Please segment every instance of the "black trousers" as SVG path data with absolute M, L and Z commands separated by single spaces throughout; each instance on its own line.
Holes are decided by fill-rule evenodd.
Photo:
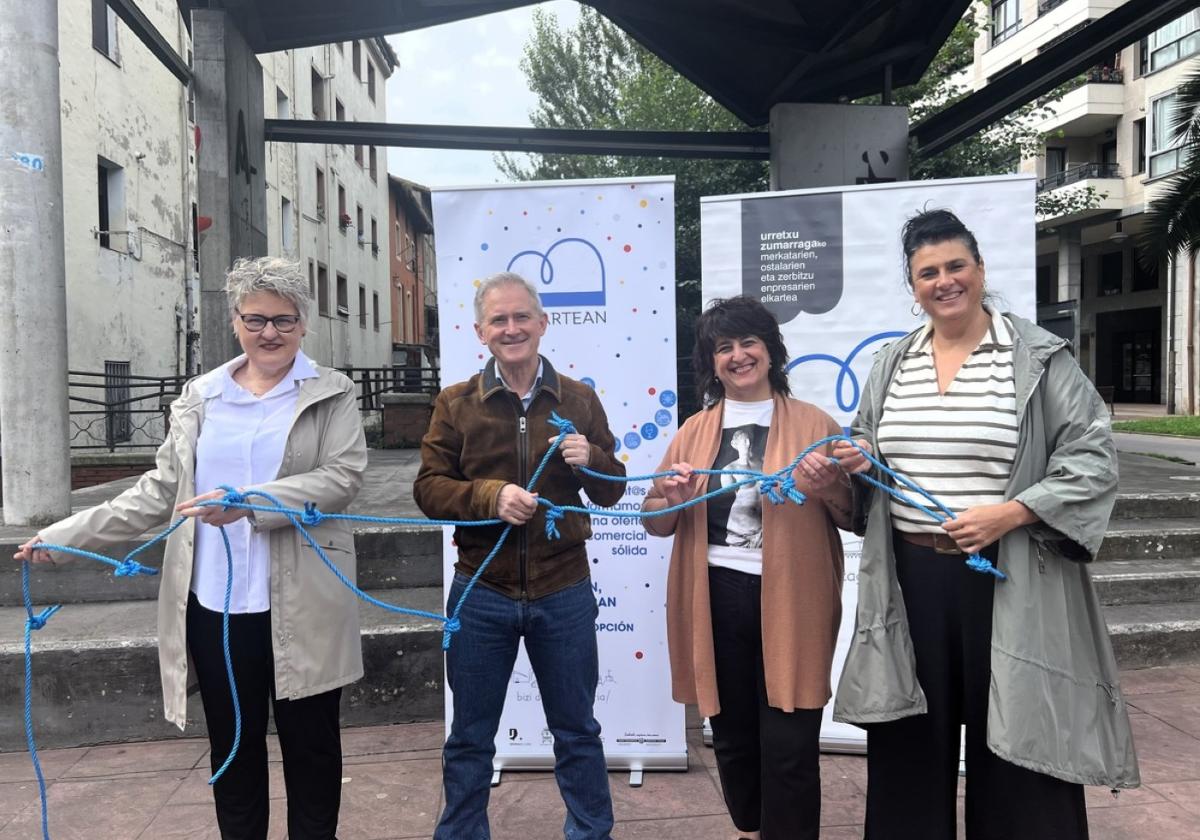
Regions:
M 966 726 L 966 778 L 965 823 L 967 840 L 1086 840 L 1088 833 L 1083 787 L 1004 762 L 987 748 L 986 735 L 989 694 L 992 603 L 996 578 L 967 569 L 962 555 L 939 554 L 932 549 L 913 545 L 897 537 L 894 541 L 897 575 L 903 593 L 916 661 L 917 676 L 928 701 L 928 714 L 868 726 L 868 785 L 865 839 L 870 840 L 955 840 L 961 726 Z M 984 554 L 995 562 L 995 545 Z
M 819 759 L 819 744 L 822 710 L 798 709 L 789 713 L 768 705 L 765 684 L 761 627 L 761 577 L 719 567 L 709 567 L 709 579 L 716 676 L 721 712 L 711 718 L 714 750 L 726 804 L 735 826 L 742 831 L 761 830 L 763 840 L 816 840 L 819 835 L 821 794 Z
M 269 707 L 272 706 L 282 754 L 287 800 L 288 837 L 292 840 L 335 840 L 340 802 L 342 765 L 339 720 L 340 688 L 294 701 L 275 698 L 270 612 L 230 615 L 230 650 L 242 719 L 242 732 L 237 757 L 213 787 L 218 825 L 223 840 L 266 840 L 270 809 L 266 739 Z M 187 644 L 197 673 L 211 748 L 211 765 L 214 773 L 225 760 L 234 741 L 234 715 L 222 649 L 222 614 L 201 607 L 194 594 L 189 594 L 187 617 Z

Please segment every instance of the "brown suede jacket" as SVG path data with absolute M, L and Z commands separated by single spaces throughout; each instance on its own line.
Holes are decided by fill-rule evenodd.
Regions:
M 499 490 L 509 482 L 525 487 L 558 432 L 548 421 L 552 411 L 571 421 L 591 444 L 590 469 L 613 475 L 625 475 L 624 465 L 614 457 L 614 438 L 595 390 L 578 381 L 558 374 L 543 356 L 543 374 L 527 413 L 517 395 L 506 388 L 497 376 L 494 357 L 481 373 L 445 389 L 437 396 L 429 430 L 421 442 L 422 463 L 413 490 L 416 504 L 430 518 L 466 520 L 496 518 Z M 545 536 L 545 508 L 541 506 L 527 525 L 516 527 L 480 579 L 481 583 L 512 598 L 541 598 L 581 581 L 590 575 L 585 542 L 592 535 L 589 517 L 569 512 L 558 523 L 559 538 L 553 541 Z M 624 494 L 624 484 L 586 477 L 570 466 L 556 452 L 532 492 L 559 505 L 581 505 L 581 488 L 596 505 L 613 506 Z M 459 556 L 455 570 L 471 576 L 494 546 L 504 525 L 481 527 L 459 527 L 454 533 Z

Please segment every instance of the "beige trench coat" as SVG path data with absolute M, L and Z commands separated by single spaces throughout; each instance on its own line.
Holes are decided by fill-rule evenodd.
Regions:
M 355 682 L 363 673 L 357 604 L 354 594 L 336 579 L 282 514 L 259 514 L 254 519 L 255 530 L 270 531 L 271 563 L 270 596 L 276 696 L 294 700 Z M 325 513 L 343 511 L 357 495 L 367 463 L 366 446 L 353 383 L 341 373 L 318 366 L 319 377 L 303 380 L 278 477 L 260 488 L 294 509 L 311 500 Z M 195 449 L 204 416 L 204 401 L 193 379 L 171 407 L 171 431 L 156 455 L 156 466 L 115 499 L 76 514 L 39 532 L 42 541 L 97 551 L 131 540 L 149 529 L 173 521 L 175 505 L 198 494 L 194 482 Z M 185 615 L 192 573 L 195 520 L 191 519 L 167 538 L 158 601 L 159 660 L 165 718 L 183 729 L 186 723 L 187 648 Z M 329 521 L 309 530 L 331 560 L 352 581 L 356 577 L 356 565 L 352 530 L 345 521 Z

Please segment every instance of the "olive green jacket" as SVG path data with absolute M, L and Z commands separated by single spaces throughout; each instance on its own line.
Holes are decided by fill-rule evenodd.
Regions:
M 270 595 L 276 695 L 281 699 L 302 698 L 351 683 L 363 675 L 357 599 L 324 565 L 283 514 L 256 513 L 255 530 L 270 530 Z M 325 514 L 344 510 L 357 495 L 367 463 L 367 451 L 353 383 L 341 373 L 316 365 L 319 376 L 303 381 L 278 478 L 258 487 L 294 509 L 311 500 Z M 189 382 L 171 407 L 171 431 L 157 453 L 155 467 L 113 500 L 78 513 L 39 532 L 44 542 L 96 550 L 130 541 L 146 531 L 174 520 L 174 505 L 214 488 L 194 487 L 196 446 L 205 412 L 202 382 L 221 371 L 214 371 Z M 165 545 L 158 601 L 158 646 L 165 718 L 183 729 L 186 723 L 187 665 L 186 612 L 192 574 L 195 519 L 190 519 L 169 536 Z M 346 521 L 329 521 L 308 529 L 334 564 L 353 582 L 356 572 L 353 533 Z
M 993 753 L 1014 764 L 1072 782 L 1120 788 L 1141 784 L 1130 725 L 1104 618 L 1085 563 L 1096 558 L 1116 496 L 1117 464 L 1107 409 L 1074 360 L 1066 342 L 1018 316 L 1008 315 L 1014 327 L 1014 354 L 1019 440 L 1006 497 L 1022 502 L 1041 520 L 1002 537 L 998 565 L 1009 578 L 994 585 L 987 743 Z M 835 698 L 834 719 L 862 725 L 890 721 L 927 712 L 926 700 L 918 680 L 903 598 L 896 576 L 888 495 L 856 481 L 856 532 L 864 536 L 855 631 Z M 915 332 L 880 351 L 867 383 L 854 429 L 878 451 L 876 432 L 886 391 Z

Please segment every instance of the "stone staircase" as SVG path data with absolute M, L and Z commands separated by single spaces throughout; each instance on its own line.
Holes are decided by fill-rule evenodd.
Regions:
M 157 577 L 116 578 L 102 564 L 78 561 L 54 567 L 36 566 L 30 584 L 37 604 L 61 603 L 64 607 L 34 638 L 34 711 L 39 746 L 54 747 L 174 737 L 181 733 L 162 720 L 155 633 Z M 1122 669 L 1200 661 L 1200 495 L 1122 496 L 1099 560 L 1091 567 Z M 362 605 L 363 647 L 366 677 L 343 693 L 343 723 L 350 726 L 438 719 L 443 716 L 441 623 L 404 617 Z M 439 529 L 422 527 L 365 527 L 356 531 L 360 586 L 383 600 L 434 612 L 442 611 L 441 537 Z M 25 749 L 21 710 L 23 687 L 23 609 L 18 565 L 0 560 L 0 710 L 0 752 Z M 199 696 L 189 698 L 189 735 L 203 732 Z M 0 558 L 10 557 L 18 541 L 0 536 Z M 161 550 L 156 547 L 138 558 L 149 566 L 161 563 Z

